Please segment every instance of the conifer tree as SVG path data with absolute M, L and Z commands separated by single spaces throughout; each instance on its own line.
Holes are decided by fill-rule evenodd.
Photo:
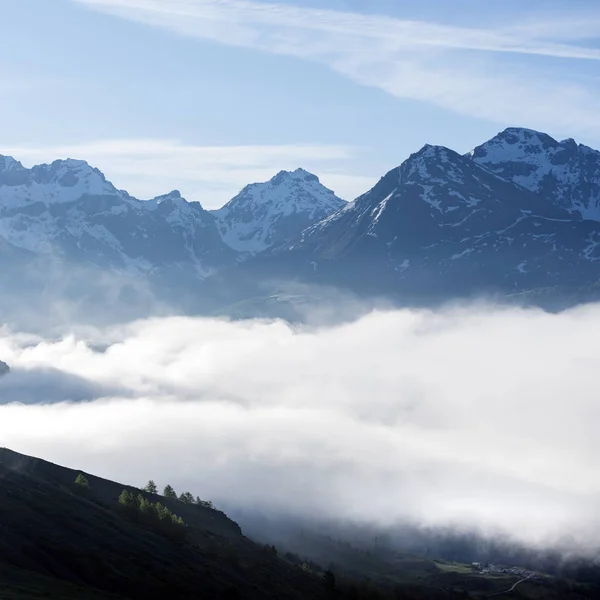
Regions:
M 172 486 L 168 485 L 166 485 L 163 492 L 164 497 L 169 498 L 177 499 L 177 496 L 175 491 Z
M 160 521 L 165 520 L 170 512 L 170 511 L 159 502 L 155 504 L 155 507 L 157 516 Z
M 145 487 L 142 489 L 147 492 L 152 494 L 156 494 L 158 493 L 158 489 L 156 484 L 153 480 L 149 480 Z
M 120 495 L 118 500 L 119 504 L 127 508 L 132 509 L 137 508 L 137 504 L 135 496 L 129 491 L 124 489 Z
M 149 501 L 144 498 L 142 494 L 139 494 L 137 500 L 138 505 L 140 513 L 145 516 L 151 516 L 154 511 L 154 505 Z
M 82 487 L 83 488 L 89 488 L 89 483 L 86 477 L 81 473 L 79 473 L 76 478 L 74 483 L 78 486 Z
M 212 502 L 210 501 L 205 501 L 200 499 L 200 497 L 197 497 L 196 500 L 196 504 L 206 508 L 214 509 L 214 506 Z
M 184 492 L 180 494 L 179 499 L 182 502 L 188 504 L 192 504 L 194 503 L 194 499 L 191 493 L 189 492 Z

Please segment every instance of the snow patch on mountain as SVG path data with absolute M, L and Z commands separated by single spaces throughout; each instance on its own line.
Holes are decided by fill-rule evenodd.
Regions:
M 78 200 L 83 196 L 96 196 L 117 195 L 125 200 L 130 198 L 127 193 L 118 191 L 104 176 L 99 170 L 92 167 L 85 161 L 71 159 L 57 160 L 50 164 L 43 164 L 35 166 L 31 169 L 24 168 L 21 163 L 10 157 L 1 157 L 0 162 L 0 203 L 3 208 L 13 208 L 24 207 L 39 203 L 47 205 L 70 203 Z
M 196 202 L 188 203 L 177 190 L 148 201 L 141 201 L 114 187 L 101 172 L 84 161 L 69 159 L 27 168 L 12 158 L 0 156 L 0 237 L 10 245 L 37 255 L 51 256 L 69 261 L 82 262 L 147 276 L 162 268 L 188 269 L 192 275 L 202 279 L 214 272 L 216 268 L 234 261 L 234 253 L 222 242 L 213 217 Z
M 302 169 L 298 169 L 292 172 L 282 170 L 268 182 L 251 184 L 247 186 L 235 197 L 219 210 L 211 211 L 216 218 L 223 241 L 234 250 L 249 254 L 259 253 L 298 234 L 307 227 L 325 218 L 344 206 L 345 202 L 320 183 L 318 177 Z
M 600 220 L 600 152 L 588 147 L 577 143 L 571 138 L 559 142 L 546 134 L 529 129 L 519 128 L 508 128 L 487 142 L 476 148 L 467 155 L 478 164 L 501 176 L 527 189 L 542 195 L 557 206 L 581 214 L 583 219 Z

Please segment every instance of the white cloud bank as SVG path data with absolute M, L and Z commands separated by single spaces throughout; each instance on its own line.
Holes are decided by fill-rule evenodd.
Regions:
M 594 76 L 575 78 L 564 61 L 596 61 L 600 59 L 600 49 L 589 43 L 590 33 L 600 28 L 600 12 L 594 7 L 585 12 L 572 10 L 567 14 L 519 14 L 516 23 L 503 23 L 490 27 L 463 27 L 428 21 L 407 20 L 392 17 L 296 6 L 285 2 L 273 3 L 244 0 L 73 0 L 96 10 L 184 35 L 220 43 L 319 62 L 358 83 L 379 88 L 395 96 L 429 103 L 465 115 L 504 124 L 522 125 L 547 130 L 600 136 L 600 110 L 597 103 L 598 83 Z M 565 33 L 581 22 L 585 24 L 580 33 Z M 536 62 L 540 60 L 557 60 L 550 69 L 547 62 Z
M 0 405 L 0 445 L 128 483 L 142 484 L 150 478 L 219 502 L 387 523 L 410 519 L 425 524 L 472 525 L 509 534 L 522 541 L 547 543 L 571 534 L 579 545 L 596 545 L 600 531 L 600 435 L 600 406 L 595 393 L 600 356 L 597 341 L 600 305 L 554 315 L 532 310 L 475 307 L 437 312 L 380 311 L 340 326 L 296 330 L 284 322 L 167 318 L 136 322 L 124 327 L 73 334 L 55 340 L 3 331 L 0 336 L 0 357 L 11 365 L 13 373 L 0 381 L 0 397 L 3 402 L 31 397 L 54 402 L 46 405 Z M 65 402 L 74 398 L 91 400 L 83 403 Z

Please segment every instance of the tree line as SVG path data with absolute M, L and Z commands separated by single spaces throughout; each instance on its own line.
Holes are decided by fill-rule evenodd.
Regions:
M 140 516 L 141 520 L 162 522 L 184 527 L 185 523 L 183 519 L 175 514 L 159 502 L 154 503 L 148 500 L 141 494 L 135 495 L 128 490 L 124 489 L 119 497 L 118 502 L 121 507 L 132 516 Z
M 150 480 L 138 494 L 124 488 L 118 499 L 118 505 L 121 512 L 130 519 L 143 524 L 162 533 L 175 537 L 182 537 L 187 526 L 184 520 L 159 501 L 153 502 L 144 496 L 141 491 L 158 496 L 158 487 L 154 481 Z M 162 496 L 169 499 L 176 500 L 185 504 L 192 504 L 214 509 L 212 502 L 202 500 L 198 497 L 194 498 L 190 492 L 183 492 L 178 496 L 171 485 L 165 485 Z M 74 482 L 75 486 L 82 492 L 89 493 L 90 485 L 86 476 L 79 472 Z
M 215 508 L 212 502 L 201 500 L 197 495 L 196 499 L 190 492 L 183 492 L 178 496 L 172 486 L 167 484 L 164 488 L 162 495 L 166 498 L 177 500 L 186 504 L 195 504 L 207 508 L 213 509 Z M 143 489 L 145 491 L 152 494 L 158 495 L 158 488 L 156 484 L 153 480 L 150 480 Z

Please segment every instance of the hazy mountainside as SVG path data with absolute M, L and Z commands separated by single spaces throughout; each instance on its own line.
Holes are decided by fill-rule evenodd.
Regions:
M 167 267 L 187 267 L 190 276 L 202 279 L 239 258 L 239 253 L 256 253 L 296 235 L 306 227 L 333 212 L 345 203 L 320 184 L 317 177 L 301 169 L 291 172 L 282 171 L 269 182 L 249 185 L 219 211 L 208 212 L 197 202 L 187 202 L 177 191 L 143 202 L 114 187 L 100 171 L 79 160 L 58 160 L 49 165 L 39 165 L 27 170 L 13 158 L 0 156 L 0 238 L 13 247 L 38 255 L 53 255 L 75 262 L 80 262 L 145 274 Z
M 0 156 L 0 284 L 4 292 L 0 308 L 10 313 L 24 293 L 72 298 L 102 305 L 115 300 L 128 307 L 158 300 L 183 312 L 226 311 L 230 305 L 237 314 L 288 314 L 283 306 L 291 284 L 303 286 L 317 284 L 350 290 L 362 296 L 388 296 L 401 303 L 423 304 L 482 294 L 521 298 L 534 303 L 558 308 L 600 298 L 600 152 L 568 140 L 558 142 L 546 134 L 510 127 L 464 156 L 444 147 L 427 145 L 381 179 L 371 190 L 347 204 L 320 183 L 317 177 L 301 169 L 280 172 L 268 182 L 248 185 L 220 210 L 206 212 L 198 202 L 186 202 L 177 191 L 143 202 L 116 188 L 97 170 L 82 161 L 64 160 L 27 169 L 13 159 Z M 4 299 L 12 293 L 12 304 Z
M 324 218 L 343 206 L 345 202 L 320 183 L 318 177 L 302 169 L 293 172 L 281 171 L 268 182 L 248 185 L 221 209 L 211 212 L 216 216 L 219 229 L 225 242 L 232 248 L 240 252 L 255 254 L 295 236 L 308 226 Z
M 37 256 L 63 259 L 68 262 L 111 268 L 146 275 L 158 270 L 176 265 L 185 268 L 189 275 L 201 278 L 234 260 L 234 253 L 221 241 L 212 216 L 196 202 L 188 203 L 175 191 L 146 202 L 138 200 L 117 189 L 97 170 L 82 161 L 61 160 L 27 169 L 13 159 L 0 156 L 0 237 L 13 247 Z
M 322 534 L 311 533 L 292 539 L 288 532 L 283 535 L 302 556 L 268 545 L 259 545 L 244 537 L 238 525 L 223 513 L 208 506 L 167 498 L 0 448 L 0 594 L 3 600 L 31 600 L 43 597 L 57 600 L 182 599 L 307 599 L 398 600 L 481 598 L 508 588 L 520 578 L 516 575 L 482 576 L 466 566 L 395 552 L 383 546 L 374 552 Z M 521 598 L 574 599 L 594 598 L 597 588 L 540 576 L 518 590 Z M 128 492 L 148 503 L 160 503 L 185 522 L 176 526 L 158 527 L 127 504 Z
M 462 156 L 447 148 L 427 145 L 381 179 L 373 189 L 320 222 L 308 228 L 296 239 L 256 261 L 256 268 L 261 272 L 294 270 L 305 281 L 337 283 L 356 289 L 403 295 L 408 299 L 441 299 L 487 292 L 508 294 L 556 286 L 568 288 L 594 284 L 600 277 L 600 222 L 590 218 L 597 203 L 598 186 L 594 178 L 600 170 L 600 154 L 570 142 L 557 143 L 546 135 L 511 128 L 466 156 Z M 560 164 L 567 160 L 566 153 L 569 157 L 568 173 Z
M 124 516 L 119 507 L 118 498 L 125 487 L 138 495 L 138 490 L 86 474 L 90 489 L 83 489 L 74 484 L 78 472 L 9 451 L 0 449 L 0 588 L 2 598 L 122 598 L 140 599 L 157 598 L 319 598 L 325 596 L 325 590 L 318 576 L 308 574 L 296 566 L 279 559 L 271 550 L 255 544 L 243 536 L 238 526 L 218 510 L 144 493 L 152 502 L 159 501 L 185 520 L 185 539 L 173 539 Z
M 211 214 L 197 202 L 187 202 L 177 191 L 146 201 L 141 201 L 114 187 L 99 170 L 80 160 L 60 160 L 28 169 L 13 158 L 0 156 L 0 313 L 26 321 L 51 309 L 64 314 L 76 312 L 79 318 L 92 319 L 95 315 L 106 314 L 106 305 L 114 306 L 113 317 L 125 320 L 159 312 L 204 312 L 220 305 L 219 293 L 211 294 L 210 286 L 202 287 L 202 282 L 234 265 L 248 255 L 249 249 L 265 248 L 297 234 L 304 228 L 338 208 L 343 202 L 319 183 L 316 177 L 300 169 L 292 173 L 280 172 L 271 182 L 249 186 L 221 211 Z

